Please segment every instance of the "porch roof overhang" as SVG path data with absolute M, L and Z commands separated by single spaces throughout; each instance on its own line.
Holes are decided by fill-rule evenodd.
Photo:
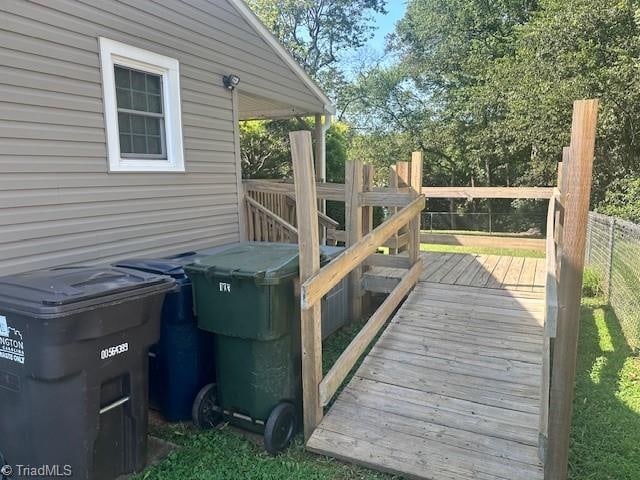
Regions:
M 240 121 L 253 120 L 278 119 L 283 119 L 301 116 L 312 116 L 317 114 L 324 115 L 331 115 L 335 113 L 335 109 L 331 104 L 314 107 L 308 106 L 301 106 L 286 102 L 269 98 L 244 91 L 240 87 L 238 90 L 238 118 Z

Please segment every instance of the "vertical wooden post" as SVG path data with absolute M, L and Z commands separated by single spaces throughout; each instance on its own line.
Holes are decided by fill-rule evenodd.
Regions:
M 421 213 L 420 213 L 409 223 L 409 242 L 408 247 L 411 264 L 414 264 L 420 257 L 420 235 Z M 423 162 L 421 152 L 413 152 L 412 155 L 410 173 L 410 187 L 417 195 L 421 195 L 422 184 Z
M 316 187 L 314 171 L 311 135 L 309 131 L 298 131 L 289 133 L 290 137 L 297 205 L 297 217 L 300 271 L 300 282 L 303 283 L 320 269 L 320 261 Z M 301 309 L 302 366 L 304 435 L 307 440 L 322 419 L 323 411 L 319 396 L 319 386 L 322 376 L 321 303 L 319 301 L 309 309 Z
M 373 220 L 373 215 L 374 207 L 367 206 L 362 208 L 363 221 L 362 226 L 362 237 L 374 229 Z M 375 171 L 373 165 L 367 164 L 363 166 L 363 191 L 367 192 L 373 190 L 374 175 Z M 369 311 L 371 297 L 370 293 L 363 290 L 362 292 L 363 298 L 363 307 L 365 311 Z M 361 271 L 365 272 L 370 268 L 365 265 Z
M 316 114 L 314 131 L 315 141 L 315 173 L 317 181 L 322 183 L 326 182 L 326 141 L 321 114 Z M 323 199 L 317 199 L 318 209 L 321 213 L 326 213 L 326 201 Z M 321 245 L 326 243 L 326 227 L 321 227 L 319 231 Z
M 409 178 L 410 176 L 410 166 L 409 162 L 401 161 L 403 162 L 397 162 L 396 167 L 397 176 L 398 182 L 398 187 L 403 188 L 408 187 L 410 182 Z M 401 245 L 403 246 L 398 246 L 397 253 L 403 252 L 407 249 L 406 245 Z M 405 226 L 397 232 L 401 235 L 407 232 L 407 228 Z
M 393 164 L 390 168 L 389 185 L 389 189 L 397 190 L 399 181 L 398 180 L 397 166 Z M 395 255 L 398 253 L 398 249 L 395 247 L 389 247 L 389 255 Z M 397 212 L 397 207 L 389 207 L 389 214 L 392 215 Z M 398 236 L 398 231 L 390 238 L 397 242 Z
M 556 340 L 554 346 L 549 427 L 549 438 L 546 467 L 546 478 L 550 480 L 563 480 L 567 479 L 569 444 L 579 328 L 582 279 L 584 261 L 586 234 L 592 178 L 592 170 L 595 146 L 598 100 L 582 100 L 574 103 L 570 150 L 570 166 L 565 172 L 567 189 L 565 195 L 562 265 L 559 289 L 559 310 Z
M 363 190 L 363 163 L 360 161 L 347 161 L 345 168 L 345 212 L 346 234 L 346 246 L 348 247 L 358 242 L 362 237 L 362 222 L 363 216 L 360 201 L 360 194 Z M 351 273 L 349 277 L 349 300 L 351 311 L 351 317 L 352 321 L 356 321 L 360 319 L 362 314 L 362 267 L 357 267 Z
M 367 192 L 372 191 L 373 187 L 374 175 L 374 166 L 369 164 L 363 165 L 363 191 Z M 363 216 L 363 236 L 370 232 L 373 228 L 373 207 L 367 206 L 362 208 Z

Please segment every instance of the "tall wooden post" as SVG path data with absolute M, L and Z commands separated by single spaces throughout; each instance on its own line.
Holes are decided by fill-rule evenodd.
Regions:
M 311 135 L 308 131 L 290 132 L 290 138 L 296 195 L 300 272 L 300 282 L 303 283 L 320 269 L 320 261 L 316 185 L 314 171 Z M 322 360 L 321 303 L 319 301 L 309 309 L 301 310 L 302 371 L 304 423 L 305 440 L 309 438 L 322 419 L 323 411 L 319 397 L 319 385 L 322 379 Z
M 315 139 L 315 171 L 316 181 L 322 183 L 326 182 L 326 141 L 322 118 L 324 117 L 320 114 L 315 114 L 315 121 L 314 133 Z M 317 199 L 318 209 L 321 213 L 326 213 L 326 201 L 323 199 Z M 322 227 L 319 231 L 321 245 L 326 243 L 326 228 Z
M 362 208 L 363 221 L 362 226 L 362 236 L 364 236 L 374 229 L 373 218 L 374 207 L 366 206 Z M 363 191 L 368 192 L 373 190 L 374 175 L 375 171 L 374 166 L 370 164 L 363 165 Z M 371 303 L 371 294 L 363 289 L 362 293 L 363 297 L 362 303 L 365 311 L 369 311 Z M 361 271 L 365 272 L 370 268 L 364 265 Z
M 409 223 L 409 240 L 408 247 L 411 264 L 414 264 L 420 257 L 420 235 L 421 213 L 420 213 Z M 423 165 L 422 152 L 413 152 L 412 155 L 410 173 L 410 187 L 417 195 L 421 195 L 422 183 Z
M 393 165 L 390 167 L 389 184 L 389 188 L 394 190 L 394 191 L 398 189 L 398 184 L 399 182 L 397 170 L 397 165 Z M 389 247 L 389 255 L 395 255 L 398 253 L 398 249 L 395 247 Z M 389 214 L 392 215 L 397 212 L 397 207 L 389 207 Z M 391 238 L 390 240 L 395 240 L 397 243 L 398 235 L 397 231 Z
M 569 168 L 564 171 L 567 188 L 565 193 L 562 265 L 559 287 L 559 310 L 556 340 L 554 345 L 549 426 L 549 440 L 546 467 L 546 478 L 550 480 L 563 480 L 567 479 L 569 442 L 573 400 L 580 315 L 581 292 L 584 261 L 586 234 L 592 178 L 592 170 L 595 146 L 598 100 L 582 100 L 574 103 L 570 150 Z
M 410 163 L 405 161 L 397 162 L 396 167 L 398 186 L 400 188 L 405 188 L 409 186 L 410 182 Z M 398 253 L 405 251 L 407 249 L 406 245 L 398 245 L 397 252 Z M 401 236 L 407 232 L 407 228 L 405 226 L 397 232 Z
M 346 247 L 354 245 L 362 238 L 363 215 L 360 201 L 360 194 L 363 190 L 363 163 L 360 161 L 347 161 L 345 168 L 345 199 Z M 356 267 L 351 273 L 349 277 L 349 291 L 351 314 L 352 321 L 356 321 L 360 319 L 362 314 L 362 267 Z

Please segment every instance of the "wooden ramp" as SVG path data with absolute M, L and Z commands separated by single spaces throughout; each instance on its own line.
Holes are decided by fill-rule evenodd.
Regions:
M 537 287 L 535 266 L 525 268 L 523 259 L 461 255 L 459 259 L 448 255 L 433 254 L 425 257 L 426 268 L 422 281 L 418 283 L 308 441 L 307 448 L 312 451 L 411 478 L 442 480 L 478 479 L 483 480 L 534 480 L 543 478 L 543 469 L 538 457 L 538 435 L 541 387 L 544 303 L 543 294 Z

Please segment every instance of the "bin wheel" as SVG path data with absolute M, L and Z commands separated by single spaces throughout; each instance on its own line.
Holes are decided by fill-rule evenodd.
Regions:
M 219 424 L 222 420 L 222 415 L 217 404 L 216 391 L 216 384 L 208 384 L 201 389 L 194 401 L 192 412 L 192 419 L 194 424 L 201 429 L 210 429 Z
M 295 407 L 290 402 L 282 402 L 273 409 L 267 420 L 264 435 L 264 443 L 266 451 L 274 456 L 288 446 L 295 434 L 297 425 Z

